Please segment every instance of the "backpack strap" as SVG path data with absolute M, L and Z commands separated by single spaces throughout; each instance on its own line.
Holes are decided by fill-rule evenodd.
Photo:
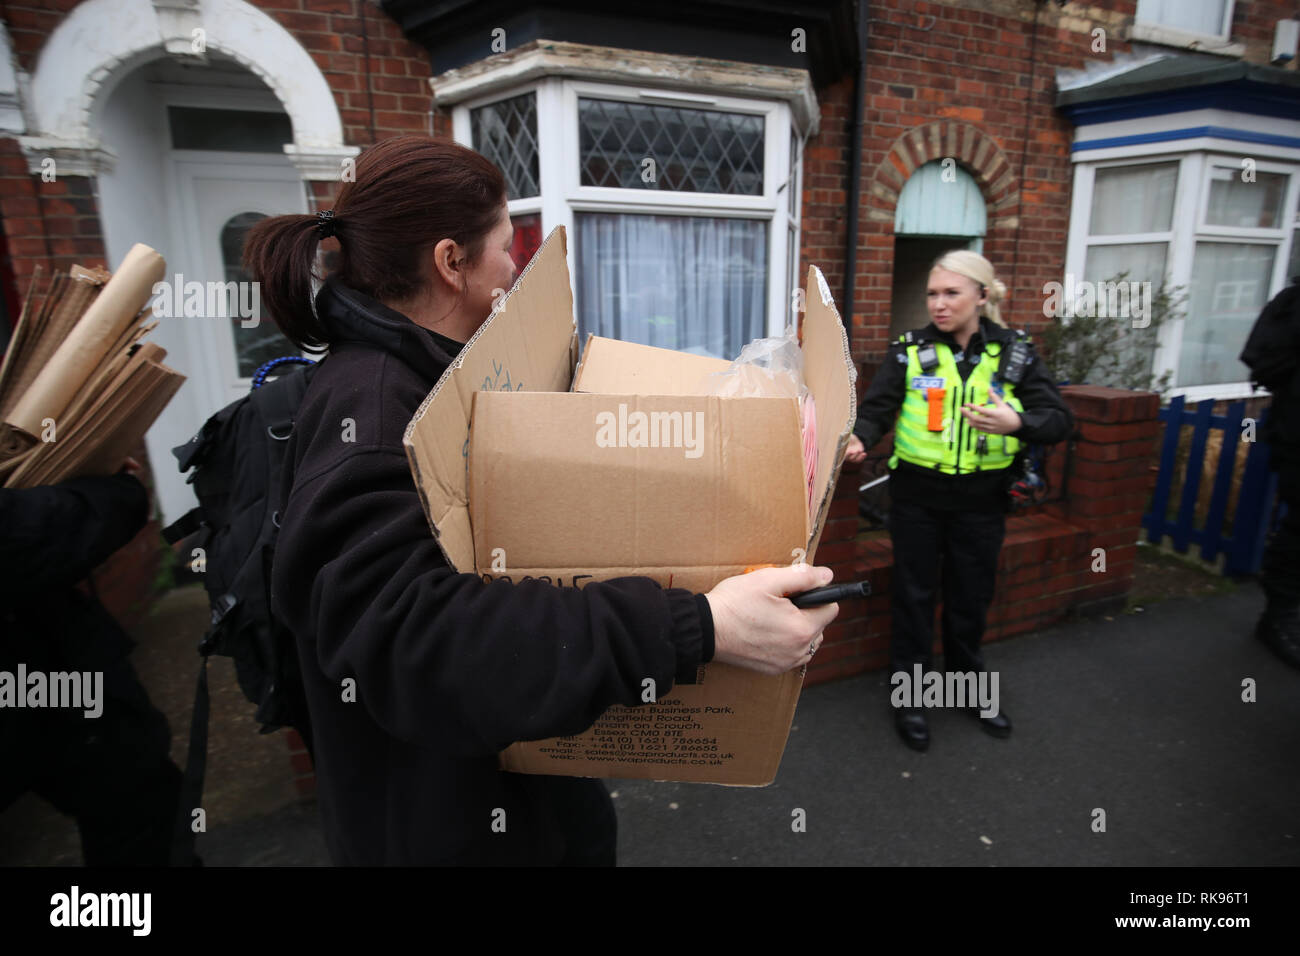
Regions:
M 286 388 L 276 390 L 267 390 L 262 413 L 267 423 L 267 432 L 270 437 L 278 441 L 288 441 L 301 398 L 300 394 L 293 394 Z
M 192 716 L 188 753 L 179 796 L 170 860 L 172 866 L 193 866 L 196 860 L 194 849 L 195 841 L 192 813 L 200 804 L 203 792 L 207 753 L 210 701 L 207 674 L 208 657 L 204 654 L 199 672 Z
M 210 700 L 208 681 L 208 658 L 213 653 L 220 653 L 220 645 L 231 621 L 226 619 L 240 602 L 234 593 L 226 593 L 210 600 L 212 611 L 211 625 L 199 645 L 201 661 L 192 713 L 188 754 L 182 782 L 171 848 L 171 864 L 177 866 L 192 866 L 196 861 L 192 812 L 201 805 L 205 778 L 209 728 Z M 245 396 L 212 416 L 189 442 L 172 450 L 182 471 L 197 467 L 188 480 L 192 483 L 202 470 L 208 448 L 220 445 L 227 426 L 250 399 Z M 266 391 L 257 401 L 269 437 L 278 441 L 287 441 L 304 389 L 279 388 Z M 203 509 L 199 507 L 189 511 L 163 532 L 179 539 L 204 526 Z M 228 469 L 219 476 L 205 475 L 196 486 L 202 494 L 225 494 L 232 479 Z M 274 368 L 286 363 L 320 364 L 297 356 L 268 363 L 258 370 L 253 388 L 260 388 L 265 382 L 266 374 Z M 258 556 L 262 566 L 261 582 L 269 611 L 270 549 L 265 547 Z M 300 732 L 313 758 L 310 724 L 304 707 Z M 268 624 L 273 628 L 279 625 L 272 619 Z M 268 496 L 276 490 L 268 488 Z
M 273 371 L 283 365 L 292 364 L 314 365 L 319 363 L 301 356 L 283 356 L 271 360 L 265 363 L 256 370 L 252 378 L 250 391 L 254 391 L 262 387 L 266 382 L 267 376 Z

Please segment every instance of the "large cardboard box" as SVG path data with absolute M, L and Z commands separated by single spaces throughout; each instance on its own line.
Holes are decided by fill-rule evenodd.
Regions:
M 706 592 L 721 580 L 754 565 L 813 560 L 854 419 L 854 372 L 846 335 L 820 270 L 810 268 L 803 331 L 804 375 L 817 409 L 817 463 L 810 504 L 798 401 L 788 397 L 727 398 L 709 394 L 709 374 L 729 368 L 726 361 L 589 336 L 580 364 L 563 229 L 553 232 L 515 284 L 436 385 L 408 427 L 404 443 L 432 530 L 452 567 L 488 578 L 542 578 L 567 587 L 627 575 L 647 575 L 663 585 Z M 773 677 L 716 662 L 700 667 L 697 684 L 647 690 L 645 706 L 610 708 L 588 732 L 573 737 L 517 743 L 502 753 L 502 768 L 517 772 L 764 785 L 775 778 L 803 681 L 801 670 Z

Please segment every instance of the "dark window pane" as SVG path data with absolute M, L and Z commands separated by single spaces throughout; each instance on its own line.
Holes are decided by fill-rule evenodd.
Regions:
M 283 145 L 293 142 L 292 124 L 288 116 L 282 113 L 169 106 L 168 110 L 173 149 L 184 149 L 274 153 L 283 153 Z
M 260 365 L 274 358 L 301 354 L 299 349 L 283 336 L 270 318 L 260 311 L 260 296 L 254 298 L 251 289 L 252 277 L 243 270 L 241 262 L 244 240 L 248 230 L 266 216 L 255 212 L 245 212 L 232 217 L 221 230 L 221 244 L 225 282 L 238 284 L 233 292 L 227 286 L 227 313 L 231 318 L 240 378 L 250 378 Z M 258 308 L 250 317 L 247 307 L 258 304 Z M 258 321 L 250 327 L 244 327 L 244 322 L 252 323 L 254 318 Z

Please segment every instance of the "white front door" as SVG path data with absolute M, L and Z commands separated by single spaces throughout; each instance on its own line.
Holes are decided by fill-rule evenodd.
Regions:
M 190 369 L 199 393 L 207 397 L 213 412 L 248 392 L 255 368 L 271 358 L 299 353 L 260 309 L 260 293 L 241 266 L 243 237 L 254 222 L 269 216 L 307 212 L 304 184 L 299 173 L 286 162 L 267 161 L 267 157 L 222 156 L 220 160 L 189 158 L 178 152 L 173 154 L 173 235 L 179 240 L 175 256 L 170 262 L 168 281 L 173 283 L 178 272 L 186 283 L 240 283 L 237 302 L 232 296 L 223 314 L 176 319 L 184 324 L 193 346 L 189 353 L 199 358 Z

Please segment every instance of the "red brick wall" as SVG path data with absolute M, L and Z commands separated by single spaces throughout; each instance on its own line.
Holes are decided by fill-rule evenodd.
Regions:
M 844 263 L 850 139 L 849 128 L 852 121 L 853 78 L 845 77 L 832 86 L 817 90 L 820 107 L 820 132 L 805 144 L 801 202 L 800 266 L 796 271 L 798 284 L 802 286 L 809 264 L 815 264 L 821 269 L 844 316 L 851 311 L 840 301 L 845 275 Z M 860 263 L 868 256 L 864 243 L 860 240 Z M 857 302 L 864 302 L 860 286 Z M 875 258 L 874 249 L 869 256 Z
M 1053 107 L 1055 71 L 1109 60 L 1132 49 L 1123 38 L 1132 23 L 1136 0 L 1036 4 L 1017 0 L 959 0 L 941 3 L 906 0 L 876 0 L 870 6 L 862 166 L 856 171 L 861 188 L 854 302 L 839 305 L 852 319 L 854 355 L 861 361 L 879 362 L 888 336 L 894 248 L 893 218 L 897 199 L 873 194 L 872 184 L 889 183 L 899 144 L 911 131 L 943 120 L 974 127 L 1003 153 L 1013 179 L 998 193 L 982 182 L 990 226 L 983 250 L 1011 292 L 1002 313 L 1008 323 L 1036 330 L 1044 324 L 1042 285 L 1060 277 L 1066 251 L 1072 171 L 1069 159 L 1070 125 Z M 843 287 L 845 206 L 849 192 L 847 129 L 852 117 L 852 77 L 817 91 L 821 109 L 821 132 L 807 143 L 803 189 L 802 272 L 810 262 L 820 265 L 838 298 Z M 1231 39 L 1245 43 L 1249 62 L 1267 63 L 1275 20 L 1296 16 L 1295 4 L 1281 0 L 1237 0 Z M 1106 30 L 1106 52 L 1093 52 L 1093 28 Z M 957 154 L 960 162 L 980 180 L 978 165 Z M 950 155 L 943 147 L 917 160 Z M 1035 7 L 1039 17 L 1036 46 L 1032 42 Z
M 395 22 L 366 0 L 249 0 L 290 31 L 316 61 L 335 96 L 343 124 L 345 143 L 361 146 L 405 132 L 429 132 L 432 95 L 427 81 L 431 71 L 424 50 L 406 40 Z
M 67 271 L 73 263 L 90 267 L 105 264 L 105 251 L 93 183 L 88 177 L 59 174 L 54 182 L 43 182 L 39 173 L 29 174 L 27 162 L 14 138 L 2 138 L 0 142 L 0 224 L 4 231 L 19 302 L 27 295 L 38 265 L 43 273 L 42 290 L 54 271 Z
M 433 105 L 428 60 L 422 49 L 406 40 L 395 22 L 365 0 L 250 0 L 294 35 L 322 69 L 340 111 L 345 144 L 363 146 L 403 132 L 432 132 L 450 136 L 450 118 L 445 110 L 429 115 Z M 91 179 L 61 175 L 51 184 L 30 173 L 14 138 L 0 139 L 0 212 L 20 298 L 26 294 L 37 263 L 48 272 L 74 264 L 104 264 L 105 251 Z M 29 0 L 6 4 L 4 12 L 20 68 L 33 72 L 42 46 L 66 13 L 78 4 L 73 0 L 42 0 L 39 8 Z M 312 183 L 312 192 L 319 209 L 330 205 L 338 183 Z

